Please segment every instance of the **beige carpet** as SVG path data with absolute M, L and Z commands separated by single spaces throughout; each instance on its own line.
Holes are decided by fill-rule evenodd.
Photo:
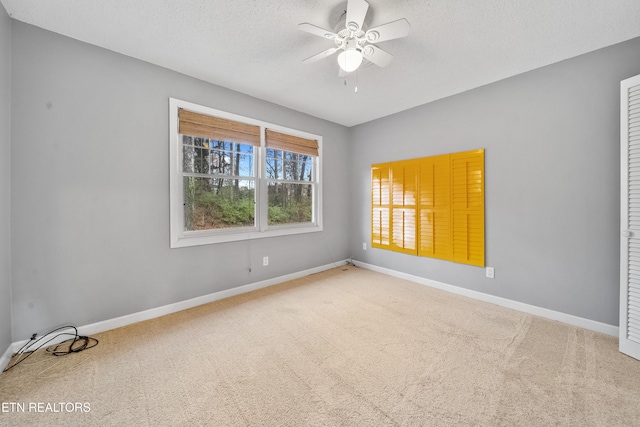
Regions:
M 417 285 L 356 267 L 341 267 L 323 273 L 97 335 L 98 347 L 62 358 L 38 353 L 16 368 L 0 376 L 0 405 L 22 404 L 0 414 L 0 425 L 166 426 L 195 425 L 222 426 L 542 426 L 559 425 L 586 426 L 640 426 L 640 362 L 619 353 L 615 338 Z M 79 402 L 81 409 L 66 404 Z

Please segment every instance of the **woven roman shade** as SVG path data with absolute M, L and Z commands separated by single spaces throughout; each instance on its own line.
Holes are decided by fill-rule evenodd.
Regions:
M 318 156 L 318 141 L 281 133 L 268 129 L 266 131 L 266 147 L 307 155 Z
M 182 109 L 179 109 L 179 133 L 181 134 L 219 140 L 246 143 L 256 146 L 260 146 L 260 127 L 243 123 L 202 114 Z

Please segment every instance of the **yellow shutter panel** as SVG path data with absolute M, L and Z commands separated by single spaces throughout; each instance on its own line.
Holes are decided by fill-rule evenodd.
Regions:
M 391 164 L 392 196 L 392 215 L 391 220 L 392 228 L 392 234 L 391 249 L 400 252 L 412 254 L 417 254 L 417 224 L 416 220 L 417 174 L 417 161 L 413 160 L 395 162 Z
M 450 154 L 419 159 L 419 198 L 418 202 L 419 222 L 419 244 L 418 255 L 446 260 L 452 260 L 451 229 L 451 202 L 450 185 L 451 181 L 450 166 Z
M 453 261 L 478 266 L 484 266 L 484 149 L 460 153 L 451 154 L 451 193 L 452 225 L 453 229 L 452 242 Z
M 371 241 L 372 247 L 385 248 L 390 248 L 391 226 L 390 210 L 391 194 L 391 190 L 389 172 L 389 165 L 374 165 L 372 168 L 372 239 Z
M 401 252 L 484 267 L 484 150 L 480 150 L 372 165 L 372 246 Z

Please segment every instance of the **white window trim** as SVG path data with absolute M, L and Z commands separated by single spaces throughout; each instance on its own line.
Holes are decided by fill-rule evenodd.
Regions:
M 322 151 L 323 145 L 321 136 L 250 118 L 173 98 L 169 98 L 170 166 L 170 248 L 176 248 L 262 238 L 282 236 L 323 231 L 322 213 Z M 230 229 L 184 232 L 183 185 L 181 172 L 182 156 L 182 148 L 178 134 L 178 112 L 179 108 L 199 113 L 259 126 L 260 127 L 261 143 L 260 147 L 256 147 L 255 159 L 257 176 L 257 181 L 255 197 L 256 203 L 256 226 Z M 265 131 L 267 128 L 275 131 L 318 141 L 318 154 L 314 166 L 316 176 L 313 218 L 311 223 L 269 226 L 267 222 L 267 210 L 268 200 L 266 171 L 264 165 L 266 161 Z

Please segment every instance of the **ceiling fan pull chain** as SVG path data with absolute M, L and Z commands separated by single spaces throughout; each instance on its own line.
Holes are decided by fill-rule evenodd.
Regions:
M 357 94 L 358 92 L 358 78 L 359 72 L 358 74 L 358 69 L 356 69 L 356 82 L 354 92 L 355 93 Z

